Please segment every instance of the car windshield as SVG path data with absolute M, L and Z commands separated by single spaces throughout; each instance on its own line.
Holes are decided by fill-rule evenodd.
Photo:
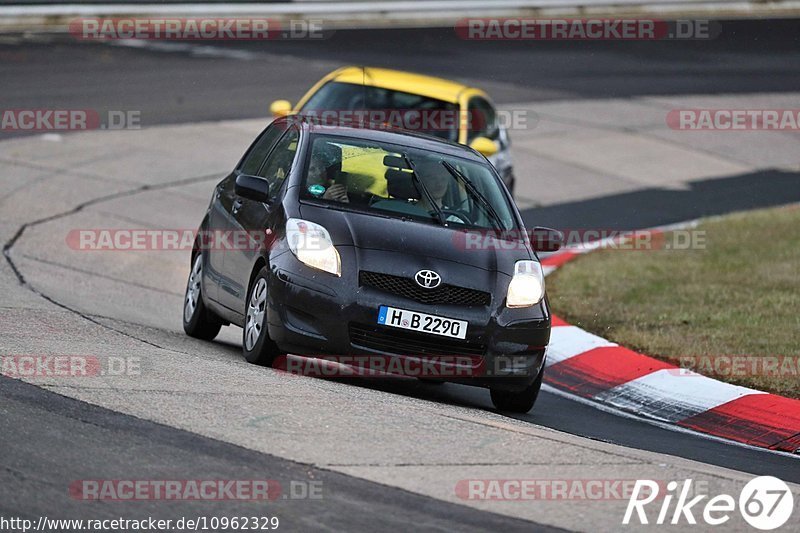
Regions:
M 317 91 L 303 106 L 300 112 L 305 115 L 321 115 L 324 119 L 324 114 L 329 113 L 340 123 L 343 115 L 353 111 L 368 113 L 366 117 L 373 122 L 386 123 L 396 127 L 417 131 L 455 142 L 458 138 L 459 118 L 457 104 L 409 93 L 382 88 L 339 82 L 329 82 Z
M 301 185 L 301 198 L 324 202 L 339 209 L 354 210 L 448 226 L 454 228 L 475 228 L 495 230 L 518 229 L 510 202 L 488 163 L 472 161 L 440 153 L 398 145 L 326 134 L 313 134 Z

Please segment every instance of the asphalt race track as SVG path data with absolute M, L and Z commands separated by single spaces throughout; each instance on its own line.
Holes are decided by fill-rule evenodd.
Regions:
M 332 69 L 344 64 L 387 66 L 470 81 L 489 91 L 498 103 L 572 99 L 638 97 L 654 95 L 779 92 L 794 92 L 800 84 L 800 54 L 795 20 L 725 21 L 723 33 L 716 39 L 705 41 L 591 42 L 472 42 L 459 39 L 451 29 L 356 31 L 339 31 L 326 41 L 220 42 L 205 48 L 172 43 L 131 47 L 121 43 L 107 46 L 66 37 L 32 36 L 24 40 L 9 35 L 0 41 L 2 77 L 0 81 L 5 107 L 24 108 L 47 103 L 58 110 L 83 105 L 98 109 L 141 109 L 143 125 L 166 124 L 266 116 L 271 100 L 282 96 L 295 102 L 310 85 Z
M 512 419 L 493 412 L 487 391 L 449 384 L 438 386 L 405 379 L 391 382 L 294 378 L 244 363 L 240 355 L 239 330 L 227 327 L 213 344 L 186 338 L 180 328 L 180 308 L 189 252 L 84 254 L 66 249 L 63 236 L 69 229 L 118 227 L 189 228 L 198 223 L 214 184 L 230 168 L 265 121 L 270 100 L 283 97 L 295 100 L 320 76 L 345 63 L 387 66 L 457 78 L 487 89 L 502 107 L 534 109 L 540 119 L 534 132 L 512 132 L 519 179 L 542 170 L 553 183 L 540 195 L 538 177 L 520 185 L 519 199 L 527 223 L 566 228 L 641 228 L 733 211 L 800 201 L 800 139 L 796 133 L 750 134 L 743 140 L 662 132 L 664 111 L 680 106 L 797 108 L 800 83 L 800 49 L 795 21 L 729 22 L 722 37 L 708 42 L 578 43 L 464 43 L 445 30 L 339 32 L 325 42 L 226 43 L 213 46 L 135 47 L 81 42 L 58 36 L 6 36 L 0 39 L 0 90 L 5 108 L 140 110 L 143 130 L 55 135 L 0 134 L 0 235 L 7 257 L 0 269 L 0 354 L 95 354 L 137 358 L 142 373 L 77 382 L 54 379 L 20 381 L 0 376 L 1 515 L 66 517 L 275 515 L 289 530 L 462 529 L 514 531 L 549 528 L 614 531 L 625 502 L 591 502 L 575 512 L 562 502 L 476 502 L 460 499 L 453 488 L 460 479 L 504 477 L 706 479 L 726 489 L 760 473 L 800 484 L 800 463 L 796 457 L 738 446 L 621 417 L 544 390 L 533 412 Z M 283 498 L 265 505 L 243 502 L 84 502 L 68 495 L 67 486 L 79 479 L 251 479 L 256 477 L 296 483 L 321 482 L 323 499 Z M 675 174 L 659 176 L 642 160 L 619 164 L 619 173 L 610 171 L 598 138 L 623 139 L 627 150 L 641 149 L 655 169 L 675 165 Z

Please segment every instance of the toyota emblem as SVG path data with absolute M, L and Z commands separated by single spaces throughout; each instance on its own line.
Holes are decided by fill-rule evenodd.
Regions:
M 423 288 L 429 289 L 433 289 L 437 287 L 441 284 L 441 278 L 439 274 L 431 270 L 421 270 L 415 274 L 415 280 L 418 285 Z

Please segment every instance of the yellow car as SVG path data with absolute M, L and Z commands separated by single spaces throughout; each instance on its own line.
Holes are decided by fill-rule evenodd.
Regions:
M 479 89 L 440 78 L 389 69 L 350 66 L 335 70 L 316 83 L 294 107 L 288 100 L 275 100 L 269 108 L 275 117 L 296 113 L 335 117 L 366 118 L 371 121 L 375 120 L 432 135 L 469 146 L 486 156 L 495 167 L 513 195 L 514 182 L 513 165 L 509 149 L 510 143 L 506 129 L 500 122 L 496 108 L 487 94 Z

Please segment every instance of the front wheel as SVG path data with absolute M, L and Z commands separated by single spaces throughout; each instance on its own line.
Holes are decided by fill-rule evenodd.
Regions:
M 201 283 L 203 262 L 202 253 L 198 253 L 194 261 L 187 284 L 184 301 L 183 318 L 183 329 L 189 336 L 205 340 L 211 340 L 215 338 L 221 329 L 222 321 L 206 308 L 201 293 Z
M 544 368 L 542 368 L 533 383 L 521 391 L 508 391 L 500 389 L 490 388 L 491 399 L 497 410 L 516 413 L 526 413 L 532 409 L 537 399 L 542 383 Z
M 251 283 L 248 293 L 245 324 L 243 328 L 243 355 L 248 362 L 264 366 L 270 366 L 279 353 L 278 347 L 269 337 L 267 330 L 268 280 L 269 272 L 265 266 Z

